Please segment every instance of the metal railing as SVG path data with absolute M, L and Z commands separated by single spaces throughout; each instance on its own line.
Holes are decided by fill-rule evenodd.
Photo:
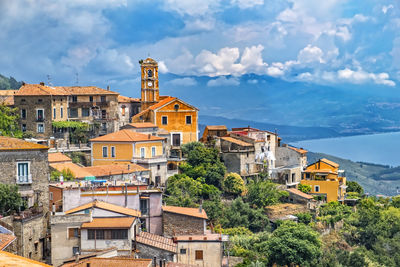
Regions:
M 32 182 L 32 176 L 30 173 L 29 175 L 19 176 L 17 178 L 17 184 L 31 184 Z

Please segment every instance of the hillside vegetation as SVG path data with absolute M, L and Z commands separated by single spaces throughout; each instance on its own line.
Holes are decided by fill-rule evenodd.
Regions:
M 351 181 L 355 181 L 361 184 L 364 188 L 366 193 L 373 195 L 385 195 L 390 196 L 397 195 L 397 189 L 400 188 L 400 167 L 392 168 L 390 166 L 361 162 L 356 162 L 322 153 L 308 152 L 308 160 L 309 164 L 314 162 L 321 158 L 326 158 L 340 164 L 340 169 L 345 170 L 347 179 Z
M 22 84 L 22 82 L 18 82 L 15 78 L 11 77 L 8 78 L 0 74 L 0 90 L 12 90 L 10 89 L 16 90 L 20 88 Z

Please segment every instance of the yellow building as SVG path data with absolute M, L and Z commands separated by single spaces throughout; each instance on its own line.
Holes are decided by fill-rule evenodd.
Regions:
M 327 202 L 334 201 L 339 201 L 343 200 L 346 192 L 346 178 L 342 176 L 343 171 L 339 170 L 339 164 L 338 164 L 324 158 L 310 165 L 304 170 L 302 179 L 300 184 L 306 185 L 310 185 L 312 189 L 310 193 L 316 195 L 321 195 L 326 197 Z
M 144 134 L 125 129 L 117 132 L 95 138 L 90 140 L 91 144 L 91 160 L 92 166 L 102 165 L 117 164 L 135 163 L 147 169 L 150 169 L 150 181 L 154 184 L 162 184 L 165 182 L 167 174 L 167 162 L 164 144 L 165 138 L 154 136 L 150 134 Z
M 159 96 L 158 65 L 156 61 L 150 58 L 148 58 L 141 62 L 141 112 L 132 117 L 132 122 L 149 122 L 154 124 L 170 133 L 170 146 L 174 147 L 178 147 L 183 144 L 195 141 L 198 141 L 198 109 L 175 97 L 167 96 Z

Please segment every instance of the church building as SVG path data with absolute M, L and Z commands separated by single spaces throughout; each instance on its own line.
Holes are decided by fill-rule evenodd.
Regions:
M 168 96 L 159 96 L 158 64 L 155 60 L 148 58 L 140 62 L 141 66 L 141 112 L 132 117 L 132 123 L 145 122 L 153 123 L 161 129 L 167 130 L 170 134 L 169 146 L 173 147 L 179 147 L 184 144 L 195 141 L 198 141 L 198 109 L 176 97 Z

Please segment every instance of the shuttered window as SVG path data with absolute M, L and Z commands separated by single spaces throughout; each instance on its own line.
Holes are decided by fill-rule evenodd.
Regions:
M 203 260 L 203 251 L 201 250 L 196 250 L 195 253 L 195 260 Z

